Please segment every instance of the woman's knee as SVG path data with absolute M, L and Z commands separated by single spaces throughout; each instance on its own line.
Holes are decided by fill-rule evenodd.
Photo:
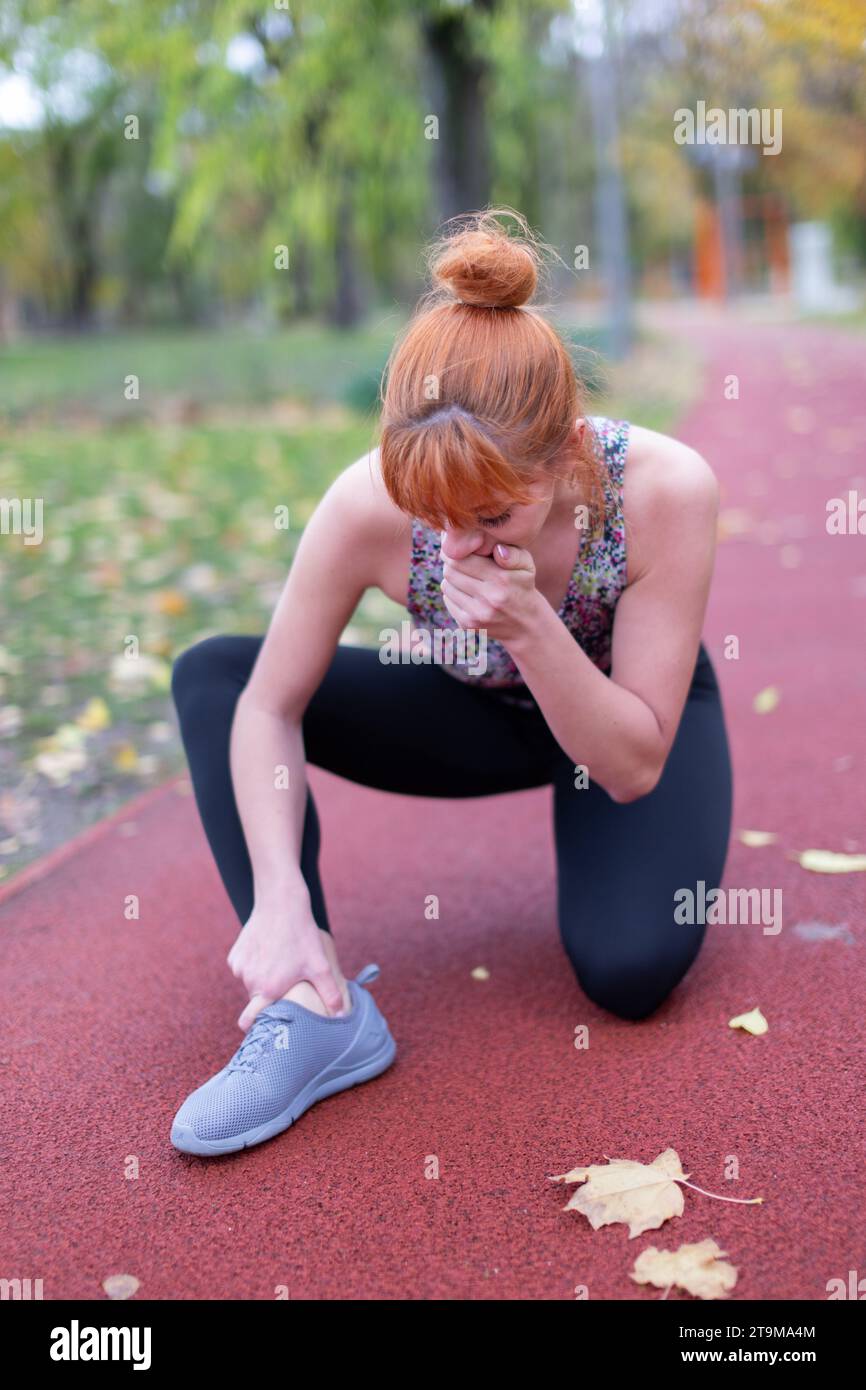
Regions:
M 180 715 L 193 704 L 210 696 L 225 683 L 236 679 L 237 655 L 237 638 L 232 636 L 215 635 L 198 642 L 183 651 L 175 658 L 172 669 L 172 693 L 175 705 Z
M 689 953 L 648 955 L 644 952 L 588 957 L 569 951 L 569 957 L 582 990 L 598 1006 L 623 1019 L 637 1021 L 648 1018 L 661 1006 L 690 968 L 699 948 L 699 941 Z

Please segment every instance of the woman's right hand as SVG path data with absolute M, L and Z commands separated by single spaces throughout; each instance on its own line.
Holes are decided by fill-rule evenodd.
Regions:
M 328 1015 L 341 1014 L 345 1006 L 343 994 L 335 977 L 322 940 L 322 934 L 308 907 L 287 909 L 284 904 L 278 911 L 256 907 L 237 937 L 227 957 L 228 964 L 234 976 L 242 981 L 250 997 L 238 1020 L 240 1029 L 246 1032 L 258 1014 L 271 1003 L 284 997 L 296 985 L 303 981 L 309 982 L 322 1000 Z

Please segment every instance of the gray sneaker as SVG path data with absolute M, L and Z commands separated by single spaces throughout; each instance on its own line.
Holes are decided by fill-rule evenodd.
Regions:
M 261 1010 L 234 1056 L 224 1068 L 187 1098 L 174 1118 L 170 1142 L 183 1152 L 206 1156 L 223 1154 L 252 1146 L 285 1130 L 318 1100 L 382 1073 L 394 1060 L 396 1047 L 386 1022 L 370 992 L 362 987 L 380 974 L 378 965 L 367 965 L 347 986 L 354 1007 L 344 1018 L 321 1016 L 293 1001 L 280 1000 Z

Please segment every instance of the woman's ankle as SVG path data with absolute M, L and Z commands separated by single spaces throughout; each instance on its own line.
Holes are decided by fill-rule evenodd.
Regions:
M 319 993 L 309 981 L 299 981 L 284 997 L 322 1016 L 329 1016 Z M 345 979 L 339 964 L 332 935 L 320 929 L 323 945 L 335 980 L 342 993 L 343 1001 L 343 1008 L 346 1013 L 351 1012 L 352 1002 Z

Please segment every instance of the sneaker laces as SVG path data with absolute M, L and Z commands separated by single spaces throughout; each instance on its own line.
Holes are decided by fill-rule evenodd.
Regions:
M 255 1071 L 255 1063 L 265 1048 L 270 1037 L 275 1035 L 295 1020 L 291 1018 L 271 1018 L 262 1013 L 255 1020 L 248 1031 L 247 1035 L 229 1064 L 229 1070 L 245 1069 Z

